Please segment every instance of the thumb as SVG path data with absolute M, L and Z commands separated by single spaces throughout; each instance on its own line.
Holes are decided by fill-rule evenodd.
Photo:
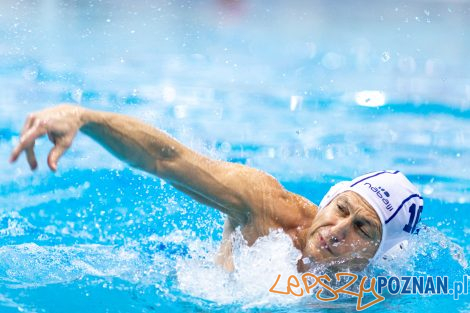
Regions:
M 55 172 L 57 169 L 57 163 L 59 159 L 64 153 L 66 151 L 67 147 L 62 145 L 55 145 L 51 150 L 48 156 L 48 160 L 47 161 L 49 166 L 51 170 Z

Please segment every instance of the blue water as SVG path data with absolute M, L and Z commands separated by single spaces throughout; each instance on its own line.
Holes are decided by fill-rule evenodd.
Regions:
M 223 214 L 195 202 L 157 178 L 129 168 L 82 134 L 60 162 L 58 173 L 47 171 L 46 158 L 51 145 L 44 137 L 36 143 L 39 171 L 31 173 L 23 156 L 14 166 L 6 162 L 27 114 L 62 101 L 73 102 L 86 107 L 132 115 L 166 131 L 190 147 L 212 157 L 253 166 L 273 174 L 287 188 L 317 203 L 333 183 L 375 170 L 400 169 L 419 187 L 425 199 L 421 235 L 409 244 L 405 254 L 366 270 L 365 275 L 447 275 L 451 283 L 469 274 L 470 194 L 470 74 L 469 5 L 465 2 L 435 3 L 393 1 L 381 5 L 348 0 L 335 5 L 328 1 L 304 2 L 186 1 L 182 2 L 160 1 L 1 1 L 0 5 L 0 161 L 0 241 L 0 312 L 242 312 L 321 312 L 354 310 L 357 302 L 350 296 L 328 304 L 309 297 L 296 299 L 267 292 L 278 274 L 293 275 L 296 253 L 282 234 L 274 233 L 250 248 L 239 242 L 235 250 L 238 272 L 229 275 L 213 264 L 212 258 L 222 237 Z M 386 300 L 366 312 L 386 311 L 469 311 L 470 305 L 468 296 L 453 301 L 452 296 L 386 295 Z M 381 95 L 369 92 L 370 100 L 359 100 L 359 91 L 381 91 Z

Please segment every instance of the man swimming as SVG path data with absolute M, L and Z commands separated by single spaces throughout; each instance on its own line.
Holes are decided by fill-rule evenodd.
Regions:
M 302 257 L 298 264 L 299 271 L 307 271 L 311 264 L 323 264 L 335 270 L 361 270 L 372 260 L 376 259 L 417 231 L 416 225 L 419 221 L 423 203 L 418 191 L 403 174 L 397 171 L 384 171 L 366 174 L 348 182 L 342 182 L 332 187 L 318 207 L 304 197 L 288 191 L 272 176 L 256 169 L 239 164 L 210 159 L 190 149 L 163 132 L 131 117 L 119 114 L 95 111 L 72 105 L 62 105 L 29 115 L 24 125 L 19 142 L 11 154 L 10 162 L 15 162 L 23 151 L 32 170 L 36 169 L 37 163 L 34 151 L 35 139 L 47 134 L 54 145 L 48 156 L 48 164 L 51 170 L 56 171 L 58 160 L 71 145 L 74 138 L 79 130 L 92 138 L 117 157 L 134 167 L 155 175 L 169 182 L 175 187 L 201 203 L 219 210 L 227 215 L 224 226 L 223 238 L 216 261 L 228 270 L 233 270 L 231 235 L 238 226 L 249 246 L 259 238 L 267 235 L 271 230 L 280 228 L 291 237 L 294 246 L 302 252 Z

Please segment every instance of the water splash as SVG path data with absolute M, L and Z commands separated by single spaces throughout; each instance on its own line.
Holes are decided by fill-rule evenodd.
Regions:
M 454 242 L 444 234 L 434 227 L 422 226 L 419 236 L 414 236 L 412 239 L 398 247 L 384 259 L 377 264 L 376 270 L 383 270 L 389 275 L 401 276 L 408 275 L 445 275 L 457 278 L 468 271 L 468 263 L 463 248 Z M 446 268 L 444 273 L 442 267 L 445 263 Z
M 231 274 L 214 263 L 213 257 L 216 251 L 214 246 L 209 247 L 203 242 L 195 242 L 191 249 L 191 258 L 180 259 L 177 264 L 177 279 L 181 291 L 194 297 L 201 298 L 220 304 L 241 304 L 244 308 L 283 305 L 299 301 L 296 297 L 288 297 L 268 292 L 279 274 L 285 277 L 297 273 L 296 265 L 302 254 L 293 245 L 289 236 L 281 231 L 277 230 L 264 237 L 258 239 L 252 246 L 248 246 L 239 231 L 235 232 L 233 239 L 233 258 L 235 269 Z
M 193 242 L 189 258 L 182 258 L 178 260 L 176 267 L 178 287 L 182 293 L 192 296 L 195 302 L 201 299 L 220 305 L 239 304 L 244 308 L 263 307 L 282 307 L 288 305 L 307 305 L 318 308 L 325 304 L 306 294 L 302 297 L 279 295 L 268 292 L 279 274 L 285 279 L 280 280 L 276 289 L 286 291 L 287 277 L 294 274 L 301 282 L 301 276 L 297 271 L 296 265 L 301 256 L 301 252 L 293 246 L 290 237 L 280 230 L 271 232 L 268 236 L 260 238 L 252 246 L 248 246 L 239 231 L 233 237 L 233 254 L 235 271 L 230 274 L 214 263 L 213 257 L 217 250 L 213 243 L 203 242 Z M 420 238 L 414 238 L 393 254 L 388 254 L 387 258 L 358 274 L 370 277 L 380 275 L 394 276 L 417 275 L 443 275 L 442 264 L 446 264 L 446 274 L 451 280 L 458 278 L 468 269 L 468 263 L 461 247 L 454 243 L 450 239 L 433 227 L 422 227 Z M 339 301 L 340 305 L 350 306 L 353 299 L 347 295 Z M 318 268 L 313 270 L 317 275 L 325 274 L 324 269 Z
M 144 261 L 137 252 L 123 248 L 119 248 L 94 244 L 88 245 L 60 246 L 42 246 L 32 243 L 0 247 L 0 281 L 15 285 L 15 287 L 42 286 L 59 283 L 68 283 L 86 276 L 103 277 L 117 277 L 136 284 L 143 275 Z

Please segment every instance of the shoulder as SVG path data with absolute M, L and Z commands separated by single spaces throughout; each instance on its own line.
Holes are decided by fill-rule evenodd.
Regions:
M 289 214 L 292 219 L 291 223 L 292 222 L 298 226 L 304 226 L 309 225 L 316 215 L 318 211 L 318 206 L 306 198 L 298 194 L 287 191 L 288 195 L 290 199 L 289 203 L 292 203 L 292 207 L 288 208 L 291 210 Z M 290 218 L 285 220 L 290 221 Z
M 280 227 L 287 228 L 302 226 L 311 223 L 311 220 L 316 216 L 318 208 L 315 204 L 306 198 L 298 194 L 289 191 L 284 188 L 279 181 L 270 175 L 265 175 L 264 179 L 260 180 L 261 185 L 257 186 L 251 193 L 250 198 L 250 210 L 253 215 L 264 220 L 269 218 Z

